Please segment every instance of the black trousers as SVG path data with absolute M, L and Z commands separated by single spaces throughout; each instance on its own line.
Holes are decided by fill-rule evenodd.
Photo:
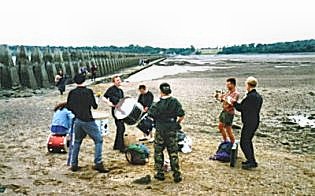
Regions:
M 123 136 L 124 138 L 125 126 L 123 120 L 119 120 L 114 117 L 115 121 L 116 129 L 116 135 L 113 149 L 116 150 L 121 150 L 121 151 L 125 149 L 124 143 L 124 139 Z
M 253 146 L 252 140 L 256 131 L 258 127 L 259 123 L 244 123 L 241 133 L 240 144 L 242 150 L 247 160 L 252 163 L 256 163 Z

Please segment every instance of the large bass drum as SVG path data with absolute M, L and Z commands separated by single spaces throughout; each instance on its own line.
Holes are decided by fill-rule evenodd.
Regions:
M 149 134 L 152 130 L 154 126 L 154 120 L 146 114 L 141 118 L 141 119 L 137 126 L 137 128 L 141 130 L 144 134 L 149 135 Z
M 120 101 L 114 111 L 114 114 L 117 119 L 123 119 L 124 122 L 129 125 L 133 125 L 137 123 L 140 119 L 142 115 L 143 111 L 143 106 L 134 99 L 129 97 L 126 97 L 121 100 Z

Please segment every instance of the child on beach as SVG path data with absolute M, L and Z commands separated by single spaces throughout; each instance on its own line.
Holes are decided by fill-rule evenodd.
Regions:
M 72 125 L 73 117 L 74 119 L 74 114 L 66 108 L 67 102 L 63 102 L 56 105 L 55 109 L 54 107 L 54 112 L 51 125 L 51 132 L 54 134 L 64 135 L 68 134 L 70 129 Z

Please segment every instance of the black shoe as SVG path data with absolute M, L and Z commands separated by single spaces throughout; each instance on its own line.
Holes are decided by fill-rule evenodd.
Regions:
M 174 182 L 177 183 L 181 182 L 182 180 L 181 176 L 176 176 L 178 177 L 174 177 Z
M 249 163 L 248 159 L 247 161 L 243 161 L 242 164 L 243 165 L 248 164 Z
M 165 179 L 164 173 L 158 173 L 154 175 L 154 178 L 161 181 L 164 181 Z
M 72 165 L 70 169 L 71 169 L 72 172 L 75 172 L 80 170 L 80 168 L 76 165 Z
M 256 162 L 252 163 L 253 162 L 249 162 L 247 163 L 242 165 L 242 169 L 246 169 L 247 170 L 252 169 L 258 167 L 258 164 Z
M 174 182 L 177 183 L 181 182 L 182 180 L 180 173 L 176 173 L 172 176 L 174 177 Z
M 146 175 L 145 177 L 140 178 L 133 181 L 134 183 L 146 185 L 150 183 L 151 181 L 151 176 L 150 175 Z
M 92 168 L 95 170 L 96 170 L 101 173 L 108 173 L 110 170 L 106 168 L 104 168 L 102 161 L 101 163 L 95 164 L 96 165 Z

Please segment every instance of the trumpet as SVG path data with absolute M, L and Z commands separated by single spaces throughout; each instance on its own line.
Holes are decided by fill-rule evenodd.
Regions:
M 217 90 L 216 89 L 215 94 L 214 96 L 216 100 L 221 101 L 221 97 L 224 93 L 224 91 L 222 90 Z

